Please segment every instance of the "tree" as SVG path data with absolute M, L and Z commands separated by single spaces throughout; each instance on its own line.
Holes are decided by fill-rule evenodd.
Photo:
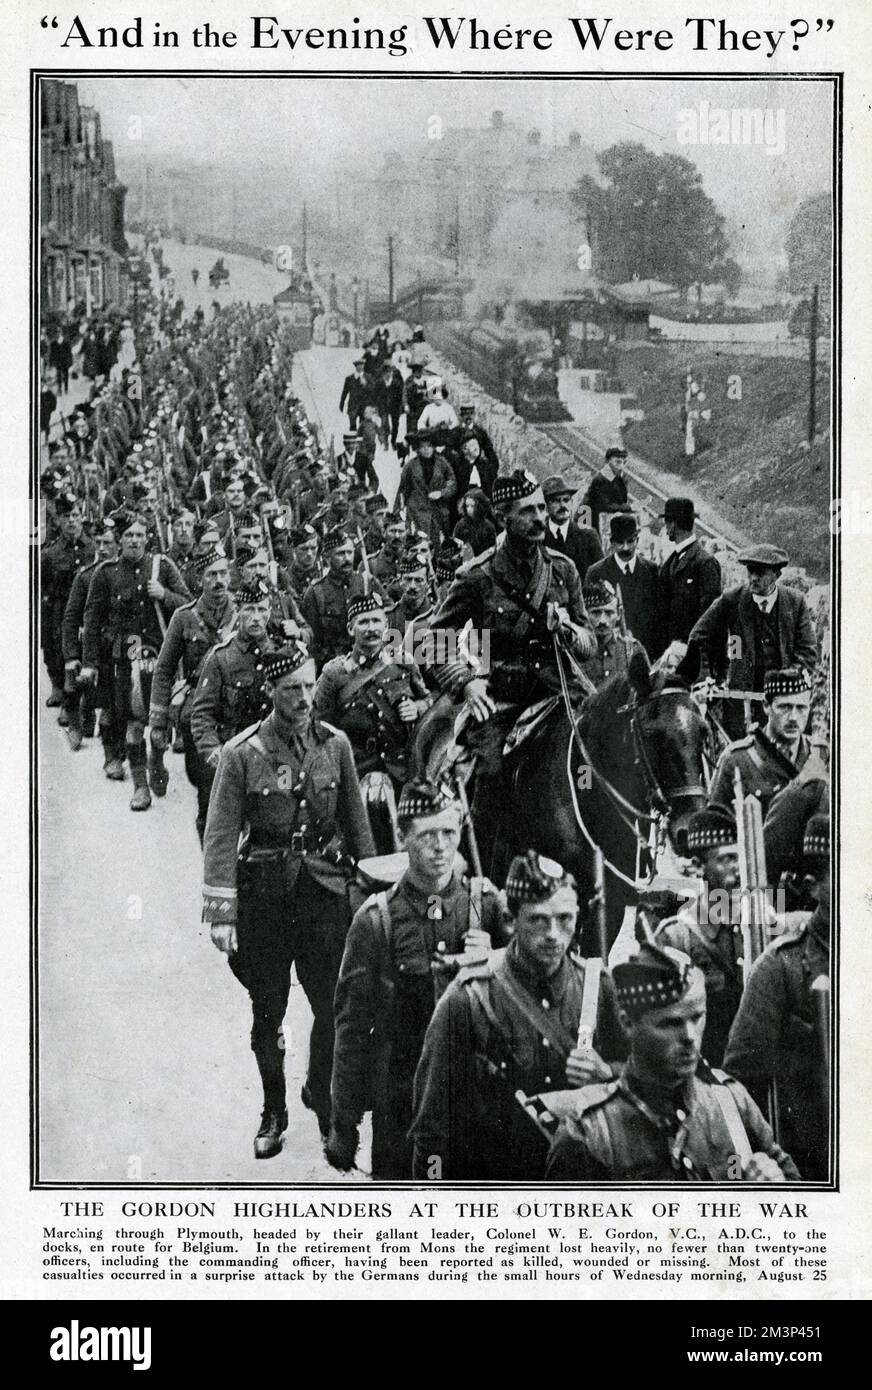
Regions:
M 808 294 L 816 282 L 819 286 L 820 294 L 824 302 L 829 303 L 832 254 L 832 230 L 833 218 L 832 201 L 829 193 L 804 201 L 792 218 L 786 239 L 789 285 L 790 291 L 795 294 Z
M 637 142 L 620 142 L 597 156 L 604 183 L 603 187 L 587 176 L 579 182 L 571 198 L 577 208 L 586 210 L 592 224 L 598 257 L 593 269 L 604 279 L 617 284 L 634 278 L 657 278 L 677 286 L 684 294 L 693 283 L 711 283 L 733 275 L 725 261 L 727 246 L 724 219 L 703 189 L 701 175 L 689 160 L 672 154 L 657 155 Z

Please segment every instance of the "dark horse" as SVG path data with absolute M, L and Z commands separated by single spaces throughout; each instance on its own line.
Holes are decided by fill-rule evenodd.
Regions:
M 532 847 L 575 873 L 583 900 L 592 894 L 594 854 L 590 841 L 604 853 L 608 945 L 612 943 L 620 927 L 626 905 L 637 902 L 636 875 L 653 871 L 647 853 L 637 862 L 641 842 L 646 843 L 657 816 L 675 853 L 682 854 L 689 815 L 706 804 L 702 759 L 708 748 L 708 727 L 688 689 L 672 675 L 651 669 L 643 651 L 635 652 L 626 675 L 616 675 L 583 701 L 577 719 L 578 738 L 573 732 L 562 701 L 541 726 L 505 761 L 506 797 L 493 859 L 484 868 L 500 884 L 513 855 Z M 594 926 L 582 913 L 582 948 L 590 955 L 599 953 Z M 427 760 L 432 774 L 434 748 Z

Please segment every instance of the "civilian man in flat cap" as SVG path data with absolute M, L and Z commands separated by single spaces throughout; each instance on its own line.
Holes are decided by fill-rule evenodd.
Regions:
M 343 655 L 347 648 L 348 632 L 348 600 L 365 589 L 364 577 L 354 573 L 354 540 L 344 527 L 337 527 L 326 532 L 323 539 L 323 554 L 328 566 L 326 575 L 312 582 L 304 594 L 299 608 L 312 631 L 311 649 L 319 674 L 327 662 L 336 656 Z
M 230 593 L 229 562 L 220 548 L 194 556 L 193 567 L 201 593 L 197 600 L 176 610 L 173 614 L 161 647 L 153 676 L 149 717 L 151 747 L 159 754 L 165 753 L 172 739 L 171 706 L 178 669 L 181 664 L 184 686 L 178 721 L 183 740 L 186 775 L 197 793 L 197 830 L 201 845 L 214 770 L 205 770 L 191 730 L 193 695 L 205 657 L 214 647 L 228 639 L 236 622 L 236 606 Z
M 228 956 L 229 966 L 251 996 L 253 1021 L 251 1043 L 263 1085 L 263 1111 L 254 1144 L 255 1157 L 265 1159 L 279 1153 L 288 1123 L 282 1025 L 288 1001 L 292 963 L 313 1011 L 307 1078 L 300 1099 L 316 1114 L 322 1134 L 328 1133 L 333 1042 L 333 997 L 348 924 L 347 884 L 353 861 L 372 854 L 374 849 L 347 737 L 311 714 L 316 680 L 314 664 L 303 644 L 296 643 L 265 655 L 266 692 L 273 712 L 232 739 L 222 754 L 209 807 L 204 844 L 203 920 L 209 924 L 214 945 Z
M 619 597 L 614 587 L 606 581 L 592 582 L 586 581 L 582 590 L 585 607 L 597 641 L 597 651 L 581 664 L 581 669 L 597 689 L 615 675 L 626 675 L 633 652 L 641 649 L 633 635 L 625 635 L 620 629 L 620 614 Z
M 830 821 L 827 815 L 814 815 L 807 825 L 803 846 L 805 866 L 816 907 L 803 928 L 774 941 L 754 965 L 727 1043 L 725 1066 L 746 1085 L 761 1105 L 765 1105 L 770 1083 L 776 1083 L 779 1138 L 792 1152 L 802 1177 L 812 1181 L 826 1181 L 829 1176 L 829 1110 L 831 1038 L 830 971 Z
M 357 912 L 349 930 L 335 996 L 336 1037 L 332 1081 L 332 1129 L 326 1157 L 339 1170 L 351 1168 L 357 1147 L 359 1125 L 366 1108 L 373 1112 L 372 1177 L 380 1180 L 412 1180 L 412 1146 L 406 1135 L 412 1119 L 413 1082 L 426 1031 L 451 957 L 483 957 L 506 940 L 500 902 L 495 887 L 485 878 L 471 878 L 459 872 L 457 855 L 463 815 L 454 791 L 446 785 L 417 780 L 403 788 L 398 807 L 398 822 L 409 864 L 396 886 L 367 900 Z
M 632 512 L 614 514 L 609 521 L 610 554 L 592 564 L 582 576 L 585 583 L 599 583 L 604 581 L 620 592 L 626 628 L 643 646 L 650 660 L 655 659 L 659 635 L 658 618 L 658 570 L 654 564 L 637 554 L 639 534 L 637 519 Z
M 554 474 L 544 478 L 542 489 L 548 512 L 548 520 L 546 524 L 545 546 L 567 556 L 575 565 L 582 582 L 590 567 L 602 558 L 602 548 L 598 531 L 589 526 L 582 526 L 573 522 L 570 507 L 574 491 L 562 475 Z
M 516 1099 L 519 1090 L 528 1095 L 612 1078 L 614 1067 L 603 1058 L 620 1058 L 623 1050 L 610 983 L 600 976 L 600 962 L 583 962 L 572 950 L 579 911 L 575 879 L 556 862 L 531 851 L 512 860 L 505 890 L 511 939 L 507 949 L 494 952 L 488 961 L 463 969 L 441 998 L 428 1027 L 415 1080 L 414 1113 L 410 1134 L 414 1142 L 413 1174 L 416 1180 L 537 1181 L 544 1177 L 541 1136 Z M 582 1023 L 593 1038 L 578 1045 Z
M 814 628 L 804 594 L 779 582 L 782 569 L 788 564 L 788 553 L 772 544 L 758 544 L 739 553 L 737 560 L 747 568 L 747 582 L 724 591 L 703 613 L 690 632 L 688 652 L 680 670 L 691 681 L 701 674 L 736 692 L 762 693 L 765 674 L 768 670 L 795 667 L 813 670 L 818 658 Z M 723 701 L 722 723 L 729 736 L 738 737 L 747 731 L 746 721 L 752 702 L 737 699 Z
M 624 472 L 627 456 L 627 450 L 619 445 L 606 449 L 604 467 L 594 475 L 583 498 L 594 529 L 599 533 L 602 515 L 625 510 L 628 503 L 628 486 Z
M 752 793 L 759 797 L 764 819 L 775 795 L 797 776 L 809 757 L 810 744 L 805 732 L 809 721 L 811 706 L 811 680 L 806 669 L 790 668 L 768 672 L 764 679 L 762 708 L 766 723 L 754 727 L 750 733 L 728 745 L 719 758 L 709 790 L 709 801 L 728 806 L 733 801 L 735 770 L 741 771 L 744 795 Z
M 776 1143 L 771 1129 L 745 1087 L 722 1072 L 712 1072 L 700 1058 L 706 1017 L 706 994 L 703 973 L 680 951 L 644 944 L 635 956 L 613 968 L 612 976 L 629 1048 L 629 1059 L 618 1079 L 588 1086 L 577 1092 L 572 1113 L 563 1119 L 551 1149 L 546 1174 L 550 1181 L 694 1182 L 736 1180 L 763 1182 L 795 1181 L 799 1174 L 791 1157 Z
M 553 634 L 581 661 L 596 654 L 596 640 L 589 626 L 577 570 L 570 559 L 545 547 L 546 505 L 538 480 L 524 469 L 496 480 L 492 501 L 506 532 L 505 543 L 462 566 L 432 622 L 434 652 L 450 654 L 453 659 L 434 661 L 429 672 L 442 691 L 466 704 L 469 719 L 464 737 L 477 756 L 473 817 L 482 853 L 482 862 L 490 869 L 503 801 L 502 748 L 509 731 L 522 711 L 559 689 Z M 490 670 L 486 674 L 458 650 L 458 636 L 468 622 L 477 634 L 488 633 Z
M 358 776 L 374 771 L 387 771 L 398 787 L 405 780 L 411 738 L 416 724 L 431 702 L 420 672 L 411 658 L 396 659 L 401 655 L 395 648 L 385 649 L 389 623 L 394 617 L 386 612 L 381 593 L 355 595 L 348 601 L 348 633 L 352 643 L 351 650 L 327 662 L 319 676 L 313 705 L 319 717 L 344 731 L 352 744 Z
M 144 517 L 123 510 L 113 514 L 121 553 L 118 559 L 105 562 L 95 572 L 88 592 L 83 623 L 83 664 L 80 678 L 83 683 L 96 683 L 98 670 L 108 648 L 111 654 L 110 714 L 117 757 L 113 769 L 106 768 L 107 775 L 117 780 L 124 776 L 122 759 L 126 751 L 134 783 L 131 811 L 146 811 L 151 804 L 145 739 L 153 666 L 163 640 L 161 619 L 167 622 L 175 609 L 192 600 L 175 565 L 165 555 L 147 554 L 147 529 Z
M 270 703 L 265 687 L 265 655 L 275 647 L 268 631 L 271 610 L 270 587 L 261 579 L 237 590 L 235 597 L 237 615 L 235 628 L 205 655 L 191 703 L 191 734 L 207 780 L 213 780 L 223 745 L 247 726 L 269 713 Z
M 690 498 L 671 497 L 667 499 L 663 513 L 667 535 L 674 548 L 661 566 L 658 579 L 658 618 L 659 636 L 652 657 L 658 656 L 673 643 L 683 644 L 676 651 L 675 664 L 683 658 L 690 633 L 696 622 L 721 593 L 722 581 L 720 565 L 695 535 L 695 506 Z
M 673 947 L 688 956 L 704 974 L 707 1005 L 706 1024 L 702 1042 L 702 1055 L 710 1065 L 721 1067 L 730 1029 L 740 1001 L 743 987 L 744 946 L 742 937 L 739 865 L 736 822 L 733 814 L 724 807 L 713 805 L 690 816 L 687 832 L 687 851 L 696 861 L 700 893 L 673 917 L 663 919 L 656 931 L 656 943 L 662 947 Z

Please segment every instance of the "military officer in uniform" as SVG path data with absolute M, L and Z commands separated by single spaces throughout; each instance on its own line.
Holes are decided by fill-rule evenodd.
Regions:
M 303 1103 L 315 1112 L 323 1135 L 329 1130 L 333 1040 L 333 999 L 349 918 L 346 882 L 354 861 L 374 851 L 347 737 L 312 716 L 316 669 L 304 645 L 297 643 L 265 655 L 268 696 L 273 712 L 235 737 L 223 751 L 209 807 L 204 844 L 204 916 L 216 947 L 227 954 L 230 967 L 251 996 L 253 1021 L 251 1043 L 263 1085 L 263 1113 L 254 1143 L 255 1157 L 265 1159 L 279 1153 L 288 1123 L 282 1024 L 289 996 L 292 963 L 314 1014 Z
M 543 1176 L 544 1158 L 541 1135 L 516 1100 L 518 1089 L 529 1095 L 613 1077 L 612 1060 L 624 1055 L 610 984 L 599 976 L 599 963 L 584 962 L 571 952 L 578 915 L 578 898 L 574 879 L 558 864 L 531 851 L 512 860 L 505 890 L 511 939 L 507 949 L 494 952 L 488 961 L 463 969 L 441 997 L 427 1030 L 414 1084 L 414 1115 L 410 1132 L 414 1144 L 413 1173 L 416 1180 L 537 1181 Z M 585 1008 L 593 1036 L 591 1045 L 578 1045 L 587 972 L 595 979 Z
M 320 579 L 314 581 L 306 591 L 300 605 L 302 614 L 312 631 L 311 649 L 319 674 L 328 660 L 345 653 L 348 637 L 348 601 L 353 595 L 365 591 L 363 577 L 354 574 L 354 541 L 343 527 L 337 527 L 325 534 L 323 541 L 323 552 L 328 564 L 327 573 Z
M 810 745 L 805 732 L 810 717 L 811 685 L 808 673 L 804 668 L 768 671 L 764 681 L 764 710 L 767 716 L 766 725 L 754 729 L 749 735 L 728 745 L 718 761 L 709 791 L 709 802 L 731 806 L 734 796 L 734 776 L 737 769 L 741 772 L 744 794 L 755 793 L 760 799 L 764 820 L 773 797 L 796 776 L 809 757 Z
M 709 1065 L 722 1066 L 728 1035 L 742 995 L 744 951 L 741 927 L 739 863 L 736 824 L 733 816 L 726 808 L 713 805 L 692 815 L 687 824 L 687 852 L 697 860 L 701 893 L 674 917 L 664 919 L 656 929 L 657 945 L 675 947 L 688 956 L 704 974 L 706 993 L 706 1024 L 702 1042 L 702 1054 Z
M 101 708 L 107 697 L 105 690 L 90 684 L 82 685 L 80 678 L 82 662 L 82 626 L 90 582 L 97 567 L 104 561 L 117 559 L 118 549 L 115 528 L 113 523 L 106 521 L 97 538 L 97 553 L 91 563 L 83 566 L 75 575 L 64 611 L 61 636 L 64 665 L 64 707 L 67 717 L 67 737 L 73 752 L 81 749 L 83 737 L 92 737 L 94 730 L 96 709 Z M 99 663 L 100 671 L 105 670 L 105 660 Z M 113 755 L 107 750 L 107 760 Z
M 582 661 L 596 654 L 597 642 L 588 624 L 579 577 L 573 561 L 544 546 L 546 505 L 537 479 L 523 469 L 495 481 L 493 501 L 506 529 L 505 543 L 462 566 L 432 622 L 435 652 L 453 654 L 458 635 L 469 621 L 476 633 L 488 632 L 490 671 L 486 677 L 464 656 L 434 663 L 430 672 L 441 690 L 464 703 L 470 719 L 464 737 L 477 756 L 473 817 L 486 866 L 498 831 L 497 812 L 502 800 L 502 748 L 508 733 L 521 711 L 559 689 L 553 634 Z
M 806 828 L 803 851 L 817 906 L 800 931 L 778 937 L 755 962 L 729 1037 L 724 1067 L 746 1084 L 761 1105 L 765 1103 L 770 1082 L 776 1083 L 780 1137 L 793 1155 L 803 1179 L 825 1182 L 829 1176 L 829 1120 L 827 1098 L 830 1082 L 828 1066 L 830 1021 L 830 821 L 827 815 L 813 815 Z
M 317 715 L 346 733 L 352 745 L 358 775 L 385 769 L 398 785 L 406 778 L 409 746 L 414 726 L 431 702 L 415 661 L 385 648 L 389 622 L 381 594 L 356 595 L 348 603 L 348 632 L 352 641 L 351 651 L 326 663 L 318 680 L 314 704 Z
M 372 1176 L 383 1180 L 411 1180 L 413 1151 L 406 1135 L 411 1121 L 414 1074 L 448 959 L 466 953 L 483 957 L 505 941 L 502 911 L 497 891 L 487 879 L 471 879 L 458 871 L 457 856 L 463 813 L 451 787 L 414 781 L 404 788 L 398 806 L 398 820 L 409 868 L 388 892 L 369 898 L 354 916 L 346 944 L 335 997 L 336 1038 L 332 1082 L 332 1128 L 326 1157 L 339 1170 L 351 1168 L 357 1147 L 359 1124 L 366 1108 L 373 1111 Z
M 596 582 L 586 582 L 582 590 L 585 607 L 597 641 L 597 652 L 581 664 L 581 669 L 597 689 L 613 676 L 626 674 L 634 651 L 641 650 L 640 645 L 632 636 L 626 635 L 619 630 L 619 602 L 617 593 L 611 584 L 604 580 Z
M 149 724 L 152 747 L 159 752 L 165 751 L 171 739 L 171 699 L 179 665 L 186 684 L 179 717 L 179 724 L 183 741 L 186 773 L 197 794 L 197 832 L 202 843 L 212 779 L 212 770 L 205 771 L 191 731 L 192 698 L 205 657 L 215 646 L 228 638 L 236 621 L 236 608 L 229 590 L 229 564 L 222 551 L 217 548 L 195 557 L 193 564 L 201 594 L 196 601 L 179 609 L 173 614 L 157 660 L 152 683 Z
M 571 1110 L 560 1125 L 547 1162 L 547 1179 L 583 1184 L 593 1181 L 654 1182 L 739 1180 L 761 1182 L 795 1181 L 799 1174 L 791 1157 L 776 1143 L 771 1129 L 745 1087 L 725 1074 L 712 1072 L 701 1060 L 700 1048 L 707 1014 L 704 976 L 683 953 L 646 944 L 632 958 L 614 967 L 612 975 L 630 1051 L 628 1060 L 618 1079 L 584 1087 L 571 1098 Z M 739 1150 L 750 1148 L 750 1156 L 742 1159 Z
M 41 559 L 42 642 L 45 664 L 53 687 L 46 704 L 50 707 L 63 707 L 65 663 L 63 655 L 62 628 L 64 613 L 76 572 L 94 560 L 95 546 L 91 538 L 84 533 L 83 510 L 74 494 L 61 494 L 56 503 L 60 532 L 58 539 L 43 548 Z M 61 722 L 67 723 L 62 711 Z
M 198 754 L 213 778 L 218 765 L 222 746 L 245 727 L 270 713 L 270 700 L 265 688 L 265 655 L 275 647 L 268 632 L 271 608 L 269 586 L 262 580 L 257 580 L 236 592 L 237 623 L 235 631 L 208 652 L 202 664 L 191 706 L 191 734 Z
M 106 646 L 111 664 L 109 699 L 114 758 L 106 767 L 106 774 L 115 781 L 123 778 L 123 756 L 129 760 L 134 786 L 131 809 L 138 812 L 150 807 L 145 730 L 148 718 L 152 672 L 163 638 L 159 614 L 165 619 L 191 598 L 174 563 L 163 555 L 146 555 L 146 522 L 139 514 L 120 511 L 113 514 L 121 551 L 120 559 L 103 563 L 96 571 L 89 587 L 83 622 L 83 653 L 82 682 L 96 684 L 100 662 L 106 659 Z

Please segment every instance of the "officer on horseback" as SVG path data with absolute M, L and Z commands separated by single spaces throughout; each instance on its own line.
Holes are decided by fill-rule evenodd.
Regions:
M 523 710 L 560 689 L 554 638 L 580 662 L 596 655 L 598 645 L 589 625 L 577 570 L 569 558 L 544 546 L 547 508 L 540 485 L 532 474 L 520 469 L 495 481 L 492 502 L 505 528 L 505 540 L 461 568 L 433 620 L 433 658 L 427 662 L 441 691 L 463 702 L 469 721 L 464 741 L 477 753 L 476 780 L 473 815 L 485 865 L 497 831 L 497 811 L 501 801 L 502 748 L 508 733 Z M 488 654 L 489 670 L 484 672 L 458 650 L 458 636 L 468 624 L 481 639 L 478 647 Z

